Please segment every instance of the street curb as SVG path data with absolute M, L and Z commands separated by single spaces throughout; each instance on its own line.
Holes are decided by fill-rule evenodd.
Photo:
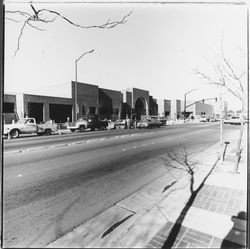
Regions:
M 188 182 L 189 184 L 189 175 L 187 175 L 178 180 L 175 184 L 165 191 L 163 197 L 156 199 L 156 203 L 149 203 L 148 205 L 135 210 L 123 203 L 133 203 L 133 196 L 137 195 L 144 192 L 148 196 L 146 189 L 151 187 L 150 194 L 153 197 L 154 185 L 157 181 L 147 185 L 141 190 L 140 190 L 120 201 L 110 208 L 117 209 L 117 207 L 120 211 L 121 207 L 125 212 L 123 216 L 118 219 L 115 219 L 117 213 L 109 213 L 110 210 L 108 209 L 86 222 L 69 233 L 49 244 L 47 247 L 63 247 L 67 246 L 80 247 L 117 247 L 117 242 L 121 243 L 121 239 L 127 238 L 125 241 L 129 239 L 127 237 L 131 229 L 149 213 L 154 212 L 156 206 L 165 199 L 170 198 L 172 192 L 176 187 L 184 188 L 184 193 L 182 194 L 182 198 L 179 198 L 178 207 L 183 207 L 189 198 L 189 189 L 184 186 Z M 206 174 L 209 170 L 207 166 L 211 167 L 217 159 L 215 155 L 214 150 L 218 151 L 218 143 L 211 146 L 206 150 L 193 157 L 192 160 L 197 160 L 205 156 L 207 161 L 206 164 L 200 166 L 199 169 L 201 175 Z M 104 238 L 101 236 L 104 232 L 104 227 L 108 228 L 110 219 L 115 224 L 126 217 L 128 210 L 132 216 L 119 226 L 113 230 Z M 146 242 L 142 235 L 142 239 L 141 243 L 147 244 L 155 233 L 154 231 L 158 231 L 166 222 L 163 218 L 164 223 L 158 222 L 157 226 L 152 229 L 151 237 Z M 87 230 L 92 230 L 92 234 L 88 234 L 83 238 L 82 233 Z M 208 149 L 213 151 L 213 156 L 208 157 Z M 159 195 L 159 189 L 156 188 L 155 196 Z M 195 188 L 198 183 L 196 178 L 195 183 Z M 99 227 L 99 230 L 94 229 L 94 227 Z M 123 243 L 118 246 L 124 247 Z M 208 159 L 210 159 L 211 163 L 208 163 Z M 159 178 L 163 178 L 169 173 Z M 139 242 L 138 237 L 137 239 L 137 245 Z M 163 183 L 161 189 L 163 189 L 164 185 Z M 106 225 L 102 223 L 106 221 Z M 144 231 L 140 231 L 141 235 Z M 196 175 L 197 177 L 198 171 Z

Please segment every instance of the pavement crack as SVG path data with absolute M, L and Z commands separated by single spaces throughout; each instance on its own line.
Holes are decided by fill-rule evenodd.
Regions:
M 113 231 L 115 229 L 120 225 L 126 221 L 128 219 L 134 215 L 135 214 L 132 214 L 125 217 L 125 218 L 119 221 L 114 224 L 104 232 L 101 238 L 103 238 Z
M 132 210 L 118 204 L 115 205 L 130 212 L 134 214 L 136 214 L 136 212 Z

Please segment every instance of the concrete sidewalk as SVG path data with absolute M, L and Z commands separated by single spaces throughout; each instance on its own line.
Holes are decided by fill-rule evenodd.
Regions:
M 243 140 L 243 150 L 239 168 L 239 174 L 233 174 L 238 130 L 226 138 L 230 143 L 227 148 L 226 156 L 224 162 L 218 161 L 217 154 L 219 150 L 219 143 L 189 160 L 188 166 L 195 162 L 192 184 L 191 173 L 177 181 L 172 182 L 166 186 L 169 181 L 169 174 L 164 175 L 118 203 L 52 243 L 47 247 L 110 248 L 168 248 L 172 247 L 183 248 L 230 248 L 246 248 L 246 217 L 247 177 L 247 159 L 246 134 Z

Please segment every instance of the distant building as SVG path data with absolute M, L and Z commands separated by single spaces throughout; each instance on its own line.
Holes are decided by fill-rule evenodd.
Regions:
M 213 108 L 213 114 L 215 118 L 220 118 L 221 108 L 222 107 L 222 113 L 223 118 L 227 119 L 229 117 L 228 112 L 228 105 L 227 101 L 222 101 L 222 105 L 221 107 L 220 102 L 221 101 L 218 101 L 214 103 Z
M 219 102 L 215 102 L 210 104 L 201 102 L 197 102 L 193 100 L 188 100 L 190 101 L 186 101 L 186 112 L 187 116 L 192 115 L 196 118 L 199 118 L 201 115 L 205 115 L 211 117 L 217 117 L 217 119 L 220 115 L 220 109 Z M 227 112 L 227 102 L 225 101 L 223 105 L 223 112 L 225 116 Z M 184 101 L 182 101 L 181 105 L 181 109 L 183 110 L 184 113 Z
M 174 99 L 176 100 L 171 100 L 170 104 L 171 103 L 170 115 L 173 120 L 178 119 L 182 117 L 181 106 L 181 100 L 180 100 Z
M 162 99 L 157 99 L 158 109 L 158 116 L 163 117 L 168 117 L 170 115 L 171 109 L 171 102 L 170 100 Z

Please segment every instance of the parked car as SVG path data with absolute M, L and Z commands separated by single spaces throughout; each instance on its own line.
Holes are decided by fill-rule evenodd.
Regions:
M 231 121 L 230 124 L 233 125 L 241 125 L 241 119 L 240 118 L 236 116 L 232 116 L 230 120 Z M 243 125 L 245 123 L 243 119 Z
M 137 128 L 141 129 L 142 128 L 152 128 L 157 127 L 158 129 L 161 125 L 161 123 L 157 121 L 150 119 L 146 119 L 148 120 L 142 120 L 138 122 L 137 123 Z
M 124 119 L 119 119 L 114 122 L 115 128 L 116 129 L 125 129 L 126 124 L 126 120 Z
M 209 122 L 217 122 L 217 120 L 215 118 L 211 117 L 210 118 Z
M 87 121 L 83 118 L 82 117 L 78 119 L 77 122 L 68 122 L 67 125 L 67 130 L 68 128 L 71 132 L 75 132 L 77 130 L 81 132 L 84 132 L 87 127 L 88 124 Z
M 87 128 L 90 128 L 93 132 L 95 129 L 99 129 L 103 130 L 107 129 L 108 123 L 108 121 L 106 120 L 102 120 L 97 116 L 99 115 L 95 115 L 91 116 L 88 116 L 87 119 Z
M 50 120 L 46 122 L 38 125 L 35 118 L 26 118 L 22 120 L 19 120 L 15 123 L 9 124 L 5 124 L 4 126 L 4 130 L 3 135 L 8 136 L 8 134 L 9 134 L 11 138 L 18 138 L 20 134 L 30 134 L 35 133 L 38 135 L 49 135 L 53 132 L 57 131 L 58 130 L 58 126 L 54 121 Z
M 150 116 L 149 119 L 154 122 L 159 124 L 159 126 L 163 126 L 166 125 L 166 120 L 167 119 L 161 118 L 158 116 Z
M 106 129 L 108 125 L 108 121 L 106 120 L 100 120 L 98 116 L 96 115 L 90 115 L 85 117 L 81 117 L 76 121 L 78 122 L 69 122 L 67 126 L 67 130 L 68 128 L 71 132 L 75 132 L 77 130 L 81 132 L 83 132 L 87 129 L 89 129 L 93 131 L 96 129 Z
M 199 119 L 200 122 L 209 122 L 210 118 L 204 115 L 202 115 Z
M 107 129 L 110 130 L 112 129 L 116 129 L 115 124 L 116 123 L 110 120 L 108 120 L 108 124 Z
M 226 124 L 231 124 L 231 119 L 224 119 L 223 123 Z
M 207 122 L 207 118 L 205 117 L 201 117 L 199 120 L 199 122 Z

